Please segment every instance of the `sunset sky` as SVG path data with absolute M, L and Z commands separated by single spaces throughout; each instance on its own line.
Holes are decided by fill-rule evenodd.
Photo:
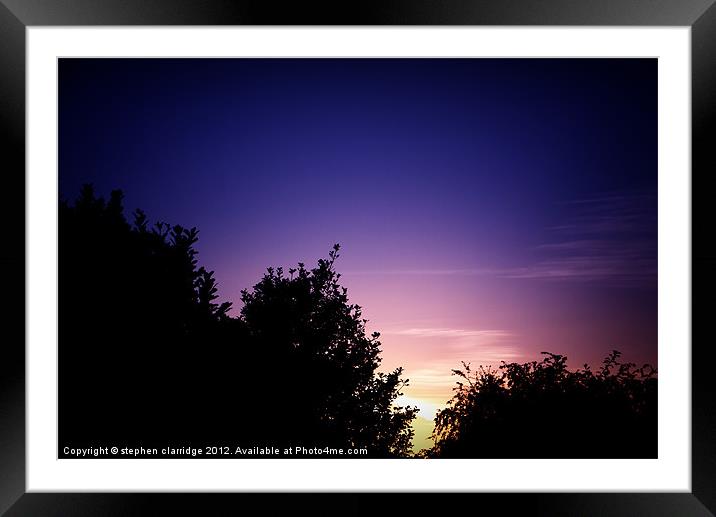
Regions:
M 100 195 L 118 187 L 124 191 L 127 212 L 142 207 L 151 219 L 200 228 L 199 263 L 216 272 L 222 300 L 233 301 L 238 314 L 240 290 L 256 284 L 267 266 L 311 265 L 337 242 L 343 247 L 337 265 L 352 302 L 361 305 L 370 330 L 381 331 L 383 370 L 403 366 L 410 381 L 405 400 L 420 405 L 427 420 L 449 399 L 454 381 L 450 371 L 462 362 L 498 366 L 501 361 L 532 361 L 544 350 L 568 355 L 570 366 L 595 365 L 613 348 L 622 351 L 624 361 L 657 363 L 657 64 L 655 59 L 282 59 L 163 60 L 62 59 L 59 70 L 59 181 L 61 198 L 74 199 L 82 183 L 93 183 Z M 417 423 L 416 448 L 428 446 L 429 422 Z

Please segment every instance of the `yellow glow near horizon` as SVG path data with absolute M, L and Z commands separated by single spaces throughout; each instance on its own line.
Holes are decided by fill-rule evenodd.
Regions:
M 415 398 L 406 395 L 402 395 L 395 400 L 395 406 L 416 406 L 419 410 L 417 417 L 413 420 L 412 425 L 414 433 L 412 451 L 417 452 L 423 449 L 432 447 L 434 442 L 430 437 L 434 428 L 434 419 L 437 412 L 444 407 L 428 400 Z

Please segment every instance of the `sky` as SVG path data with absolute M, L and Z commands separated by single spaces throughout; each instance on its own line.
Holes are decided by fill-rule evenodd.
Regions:
M 339 242 L 342 251 L 336 265 L 351 302 L 361 305 L 370 331 L 381 331 L 382 371 L 402 366 L 410 383 L 402 400 L 421 407 L 414 448 L 427 447 L 434 412 L 445 405 L 456 379 L 450 372 L 464 361 L 474 366 L 538 360 L 543 350 L 567 355 L 569 366 L 596 365 L 614 348 L 628 361 L 657 365 L 657 60 L 653 59 L 382 59 L 61 59 L 59 67 L 59 195 L 73 201 L 83 183 L 92 183 L 100 195 L 121 188 L 127 213 L 141 207 L 150 219 L 199 228 L 198 263 L 215 272 L 221 297 L 240 309 L 240 290 L 257 284 L 267 266 L 312 265 Z

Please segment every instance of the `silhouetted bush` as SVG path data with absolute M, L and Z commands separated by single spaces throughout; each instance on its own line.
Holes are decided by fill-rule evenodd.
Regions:
M 613 351 L 604 361 L 600 369 L 594 373 L 587 365 L 575 371 L 567 370 L 565 356 L 544 352 L 546 357 L 540 362 L 518 363 L 503 363 L 497 370 L 488 368 L 471 369 L 468 363 L 452 372 L 461 379 L 454 389 L 455 393 L 448 406 L 435 417 L 434 444 L 433 449 L 421 451 L 421 456 L 447 458 L 628 458 L 657 457 L 657 382 L 654 369 L 649 364 L 637 369 L 634 363 L 619 363 L 619 351 Z
M 300 264 L 285 277 L 282 269 L 270 269 L 253 289 L 243 291 L 241 317 L 229 317 L 230 303 L 217 304 L 217 286 L 212 272 L 197 266 L 195 245 L 199 231 L 161 223 L 150 226 L 144 213 L 136 210 L 132 225 L 124 219 L 121 192 L 113 191 L 107 203 L 86 186 L 75 204 L 59 203 L 59 441 L 77 446 L 95 446 L 113 442 L 147 446 L 221 445 L 221 440 L 246 446 L 294 446 L 369 447 L 370 457 L 406 455 L 410 449 L 415 408 L 399 408 L 392 405 L 407 381 L 401 380 L 401 368 L 389 373 L 376 372 L 380 359 L 378 333 L 367 337 L 360 307 L 350 304 L 334 267 L 338 246 L 312 270 Z

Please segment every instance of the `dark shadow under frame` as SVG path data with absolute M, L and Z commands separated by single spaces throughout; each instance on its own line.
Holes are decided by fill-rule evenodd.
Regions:
M 387 506 L 405 512 L 425 508 L 425 494 L 287 494 L 280 498 L 264 494 L 25 494 L 25 294 L 25 231 L 17 221 L 25 218 L 25 27 L 38 25 L 553 25 L 690 26 L 692 30 L 692 486 L 692 493 L 583 494 L 451 494 L 439 505 L 464 506 L 486 512 L 521 511 L 536 515 L 715 515 L 716 507 L 716 398 L 711 378 L 714 353 L 704 338 L 709 315 L 708 295 L 716 291 L 716 246 L 706 239 L 710 221 L 708 177 L 716 168 L 716 148 L 709 140 L 716 124 L 716 7 L 713 0 L 526 0 L 518 1 L 494 0 L 362 0 L 342 9 L 298 2 L 277 10 L 270 2 L 215 0 L 0 0 L 0 152 L 3 201 L 0 205 L 0 221 L 9 222 L 3 230 L 0 252 L 4 291 L 0 297 L 0 323 L 4 329 L 0 360 L 0 510 L 10 516 L 45 515 L 109 515 L 185 513 L 205 515 L 239 511 L 249 505 L 260 504 L 262 514 L 276 514 L 283 505 L 311 507 L 314 514 L 356 514 Z

